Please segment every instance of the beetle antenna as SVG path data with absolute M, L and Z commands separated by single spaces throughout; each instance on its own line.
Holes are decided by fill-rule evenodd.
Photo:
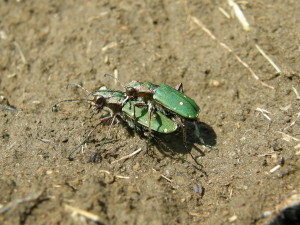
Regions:
M 114 78 L 125 90 L 125 87 L 120 81 L 118 78 L 111 74 L 104 74 L 105 78 L 107 76 Z
M 111 90 L 94 90 L 96 91 L 89 92 L 87 96 L 86 95 L 86 100 L 88 100 L 88 97 L 98 92 L 115 92 L 124 93 L 122 91 L 118 91 L 117 89 L 117 91 Z
M 54 108 L 58 106 L 56 105 L 58 105 L 64 102 L 88 102 L 93 100 L 85 99 L 65 99 L 67 100 L 62 100 L 57 102 L 51 106 L 51 110 L 54 111 Z
M 75 86 L 82 89 L 83 90 L 88 93 L 90 93 L 87 89 L 80 85 L 75 83 L 70 83 L 68 84 L 67 84 L 66 88 L 67 90 L 69 86 Z

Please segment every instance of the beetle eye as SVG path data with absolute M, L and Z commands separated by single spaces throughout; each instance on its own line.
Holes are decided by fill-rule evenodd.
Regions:
M 132 87 L 127 87 L 126 90 L 126 94 L 129 96 L 135 96 L 135 89 Z

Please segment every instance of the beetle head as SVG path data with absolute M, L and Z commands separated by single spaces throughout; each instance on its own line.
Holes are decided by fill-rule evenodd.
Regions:
M 125 91 L 127 96 L 131 97 L 135 97 L 137 93 L 136 92 L 135 88 L 133 87 L 126 87 L 126 91 Z
M 95 94 L 93 102 L 96 109 L 100 111 L 101 110 L 103 109 L 106 104 L 106 98 L 102 96 L 96 95 Z
M 128 97 L 135 97 L 137 96 L 139 91 L 141 87 L 141 83 L 135 80 L 134 80 L 132 81 L 131 81 L 125 89 L 125 92 Z

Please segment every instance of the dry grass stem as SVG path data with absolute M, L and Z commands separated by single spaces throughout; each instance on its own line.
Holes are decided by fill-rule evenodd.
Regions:
M 117 47 L 118 43 L 117 45 L 117 42 L 111 42 L 109 43 L 102 48 L 102 52 L 104 53 L 109 49 Z
M 87 218 L 96 222 L 101 223 L 100 218 L 96 215 L 87 211 L 83 210 L 79 208 L 75 207 L 65 204 L 65 208 L 71 211 L 76 214 L 78 214 Z
M 228 0 L 228 3 L 232 8 L 235 15 L 238 19 L 241 24 L 242 24 L 243 28 L 245 31 L 249 31 L 250 30 L 250 26 L 245 16 L 244 15 L 244 14 L 237 3 L 236 3 L 232 0 Z
M 228 19 L 232 18 L 230 16 L 222 7 L 218 7 L 219 11 Z
M 7 34 L 4 32 L 6 31 L 0 30 L 0 39 L 4 40 L 7 39 Z
M 282 167 L 280 166 L 282 165 L 278 165 L 276 166 L 269 171 L 271 173 L 273 173 Z
M 139 148 L 139 149 L 128 155 L 120 158 L 120 159 L 114 161 L 110 164 L 113 164 L 126 159 L 130 158 L 135 155 L 139 153 L 142 149 L 143 148 Z
M 87 57 L 90 57 L 91 48 L 93 43 L 93 42 L 94 41 L 90 40 L 87 45 L 87 48 L 86 53 Z
M 235 215 L 234 215 L 230 217 L 229 216 L 228 220 L 230 223 L 234 222 L 239 218 Z
M 297 114 L 297 118 L 287 127 L 283 129 L 285 130 L 295 125 L 300 116 L 300 112 L 298 112 Z
M 161 173 L 161 177 L 165 179 L 169 182 L 170 182 L 171 184 L 172 180 L 168 178 L 162 174 Z
M 45 143 L 55 143 L 53 141 L 46 139 L 41 138 L 37 138 L 37 140 L 38 140 Z
M 267 61 L 274 67 L 277 72 L 277 73 L 281 73 L 281 70 L 268 55 L 261 49 L 259 45 L 255 44 L 257 45 L 255 45 L 258 50 Z
M 292 87 L 292 89 L 296 95 L 296 96 L 299 101 L 300 97 L 300 96 L 296 88 L 294 87 Z
M 267 153 L 258 155 L 260 157 L 272 156 L 276 153 L 272 152 Z
M 25 64 L 26 66 L 27 62 L 27 61 L 24 55 L 22 50 L 21 49 L 20 44 L 19 46 L 18 42 L 15 41 L 13 42 L 19 52 L 19 53 L 21 57 L 21 59 L 24 65 Z
M 119 76 L 118 70 L 116 69 L 114 69 L 114 77 L 117 79 L 114 79 L 115 85 L 117 85 Z
M 116 178 L 123 179 L 130 179 L 130 177 L 118 175 L 115 175 Z
M 123 176 L 119 175 L 114 175 L 114 177 L 122 179 L 130 179 L 130 177 Z M 100 170 L 99 173 L 101 173 L 102 172 L 112 176 L 110 172 L 106 170 Z
M 261 112 L 263 116 L 267 118 L 267 119 L 271 121 L 272 119 L 266 114 L 270 114 L 270 112 L 264 109 L 258 108 L 257 108 L 254 110 Z
M 0 39 L 4 40 L 7 39 L 7 34 L 4 32 L 6 31 L 0 30 Z
M 89 24 L 90 23 L 93 22 L 93 21 L 101 19 L 109 13 L 107 12 L 103 12 L 99 13 L 99 15 L 91 17 L 87 20 Z
M 109 171 L 105 170 L 101 170 L 97 172 L 101 173 L 105 173 L 109 175 L 111 174 Z
M 208 29 L 204 25 L 198 18 L 191 16 L 191 18 L 196 25 L 197 25 L 214 40 L 222 47 L 227 51 L 233 55 L 250 73 L 255 80 L 259 81 L 262 85 L 272 89 L 274 89 L 274 87 L 269 85 L 262 81 L 260 79 L 249 66 L 246 62 L 245 62 L 229 47 L 224 43 L 218 40 L 214 34 Z
M 300 139 L 296 138 L 282 132 L 278 131 L 277 132 L 281 134 L 282 134 L 282 139 L 288 142 L 295 141 L 300 141 Z

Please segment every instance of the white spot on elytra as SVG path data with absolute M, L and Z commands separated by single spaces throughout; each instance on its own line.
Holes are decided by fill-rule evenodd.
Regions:
M 165 127 L 164 132 L 167 133 L 168 129 L 166 128 Z
M 181 105 L 183 105 L 183 102 L 178 103 Z

